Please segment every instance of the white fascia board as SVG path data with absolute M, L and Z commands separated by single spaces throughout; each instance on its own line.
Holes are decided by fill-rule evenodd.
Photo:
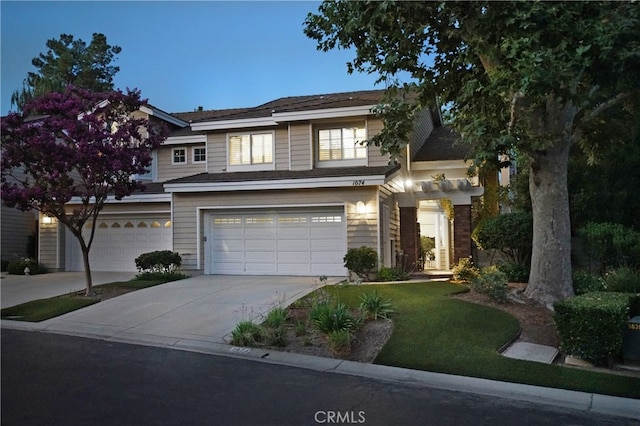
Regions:
M 363 106 L 349 107 L 313 110 L 289 112 L 275 113 L 271 115 L 276 122 L 291 121 L 325 119 L 347 117 L 367 115 L 372 115 L 372 109 L 377 105 L 365 105 Z
M 206 143 L 208 137 L 204 134 L 200 135 L 182 136 L 168 137 L 161 145 L 180 145 L 187 144 L 202 143 Z
M 180 119 L 165 112 L 152 107 L 142 105 L 139 110 L 149 115 L 154 116 L 162 120 L 178 126 L 183 128 L 188 126 L 188 123 Z
M 278 124 L 271 116 L 267 117 L 261 117 L 245 119 L 229 120 L 208 121 L 193 123 L 190 124 L 193 131 L 214 130 L 224 130 L 244 128 L 274 126 Z
M 383 185 L 388 181 L 387 177 L 383 175 L 352 176 L 319 178 L 250 181 L 238 182 L 185 183 L 164 184 L 164 188 L 168 192 L 203 192 L 226 191 L 257 190 L 288 189 L 302 189 L 319 188 L 342 187 L 358 187 Z
M 150 194 L 138 193 L 125 197 L 120 200 L 116 200 L 114 196 L 108 196 L 107 201 L 108 204 L 131 203 L 144 203 L 167 202 L 171 202 L 171 194 L 167 193 L 157 194 L 158 193 Z M 82 201 L 80 197 L 73 197 L 70 201 L 65 204 L 71 205 L 78 204 L 82 204 Z

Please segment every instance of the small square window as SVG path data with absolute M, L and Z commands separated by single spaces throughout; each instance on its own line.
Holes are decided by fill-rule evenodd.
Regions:
M 174 148 L 172 151 L 172 164 L 186 164 L 186 149 L 184 148 Z
M 193 148 L 193 163 L 201 163 L 206 162 L 206 148 L 204 147 L 196 147 L 198 148 Z

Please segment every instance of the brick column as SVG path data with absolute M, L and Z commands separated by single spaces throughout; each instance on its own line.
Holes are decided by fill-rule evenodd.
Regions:
M 471 256 L 472 252 L 471 227 L 471 205 L 454 205 L 454 257 L 453 262 L 456 263 L 462 258 Z
M 409 272 L 415 270 L 418 260 L 419 253 L 417 244 L 418 238 L 417 207 L 400 207 L 400 241 L 401 249 L 406 257 L 406 268 Z

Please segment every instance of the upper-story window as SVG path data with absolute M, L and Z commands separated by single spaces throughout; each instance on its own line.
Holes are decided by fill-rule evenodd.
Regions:
M 321 128 L 317 130 L 318 166 L 331 166 L 365 164 L 367 157 L 367 146 L 361 143 L 366 140 L 366 129 L 362 126 L 344 126 L 340 127 Z
M 201 163 L 206 162 L 206 148 L 204 147 L 193 147 L 192 150 L 193 157 L 192 160 L 193 163 Z
M 186 164 L 186 148 L 173 148 L 172 151 L 172 164 Z
M 272 131 L 267 133 L 236 134 L 228 136 L 228 165 L 230 170 L 247 169 L 274 169 L 274 136 Z

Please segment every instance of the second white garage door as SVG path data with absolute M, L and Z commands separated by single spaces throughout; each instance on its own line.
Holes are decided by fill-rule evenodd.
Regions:
M 227 213 L 211 214 L 209 218 L 207 253 L 206 259 L 209 267 L 206 272 L 212 274 L 285 275 L 316 275 L 341 276 L 345 275 L 343 260 L 346 249 L 346 226 L 343 207 L 308 210 L 256 211 L 241 214 Z
M 94 239 L 90 252 L 90 266 L 93 271 L 136 271 L 135 258 L 144 253 L 159 250 L 172 250 L 172 225 L 169 215 L 121 217 L 115 218 L 98 218 Z M 67 230 L 66 240 L 67 242 L 66 271 L 83 271 L 84 269 L 81 250 L 76 238 Z M 90 233 L 90 229 L 87 225 L 82 231 L 86 242 Z

